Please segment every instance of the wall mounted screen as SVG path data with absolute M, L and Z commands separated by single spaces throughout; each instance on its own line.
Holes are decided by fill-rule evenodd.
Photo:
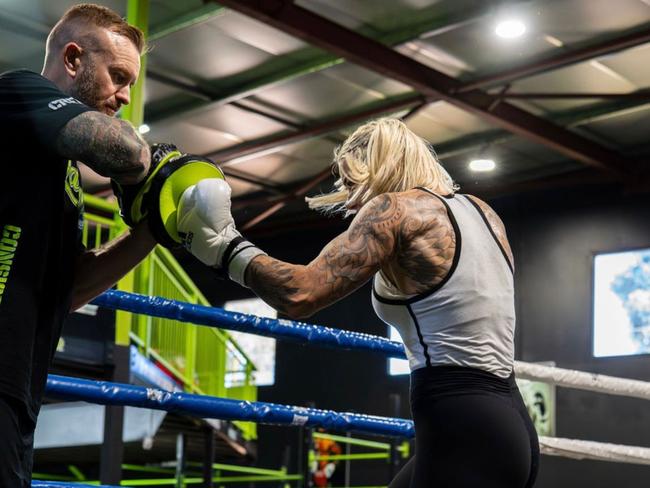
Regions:
M 258 386 L 268 386 L 274 384 L 275 376 L 275 362 L 276 340 L 272 338 L 235 331 L 228 332 L 245 352 L 255 365 L 257 369 L 254 375 L 254 383 Z M 237 312 L 275 319 L 277 318 L 277 311 L 258 298 L 227 301 L 224 305 L 224 309 L 230 311 Z M 229 349 L 227 359 L 226 387 L 241 385 L 245 377 L 245 372 L 241 371 L 241 361 L 238 351 Z
M 594 259 L 593 290 L 593 353 L 595 357 L 622 356 L 650 353 L 650 249 L 598 254 Z

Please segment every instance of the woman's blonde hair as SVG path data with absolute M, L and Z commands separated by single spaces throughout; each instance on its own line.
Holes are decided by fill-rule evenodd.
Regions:
M 412 132 L 401 120 L 393 118 L 382 118 L 364 124 L 346 139 L 334 152 L 333 171 L 339 177 L 336 181 L 332 192 L 305 199 L 310 208 L 328 212 L 345 211 L 352 206 L 361 206 L 376 196 L 384 193 L 404 191 L 418 187 L 426 187 L 435 192 L 446 195 L 452 194 L 459 188 L 439 162 L 433 149 L 429 143 Z

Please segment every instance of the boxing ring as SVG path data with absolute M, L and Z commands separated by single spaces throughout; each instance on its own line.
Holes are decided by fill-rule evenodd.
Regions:
M 116 405 L 155 409 L 203 418 L 250 421 L 265 424 L 312 427 L 322 427 L 326 429 L 387 437 L 412 438 L 414 434 L 413 422 L 409 420 L 260 402 L 253 402 L 168 391 L 155 388 L 50 375 L 47 384 L 47 395 L 61 400 L 82 401 L 105 405 Z M 403 345 L 378 336 L 287 320 L 265 318 L 167 299 L 109 290 L 91 303 L 102 307 L 266 336 L 304 344 L 355 351 L 370 351 L 392 358 L 406 358 Z M 539 381 L 565 387 L 607 394 L 650 400 L 650 383 L 516 361 L 515 371 L 518 378 Z M 540 447 L 543 454 L 573 458 L 650 465 L 650 448 L 540 436 Z M 32 481 L 32 488 L 84 487 L 92 485 L 64 482 Z

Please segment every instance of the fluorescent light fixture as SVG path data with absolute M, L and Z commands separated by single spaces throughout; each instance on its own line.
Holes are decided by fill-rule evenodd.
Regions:
M 494 160 L 490 159 L 475 159 L 470 162 L 469 166 L 472 171 L 479 172 L 486 172 L 494 170 L 496 166 Z
M 522 36 L 526 31 L 526 27 L 524 23 L 518 20 L 514 19 L 509 19 L 501 21 L 497 24 L 495 32 L 499 37 L 507 39 L 513 39 Z
M 150 131 L 150 127 L 146 124 L 141 124 L 143 125 L 139 126 L 138 130 L 140 134 L 145 134 L 149 132 Z
M 543 37 L 545 41 L 552 45 L 556 47 L 563 47 L 564 43 L 556 37 L 548 35 L 544 35 Z

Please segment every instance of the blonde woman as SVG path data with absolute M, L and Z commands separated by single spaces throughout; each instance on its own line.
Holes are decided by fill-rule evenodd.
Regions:
M 522 488 L 534 485 L 539 455 L 537 437 L 513 378 L 515 320 L 512 255 L 502 222 L 489 206 L 477 198 L 456 193 L 457 188 L 427 143 L 396 119 L 379 119 L 357 129 L 335 153 L 334 168 L 339 175 L 334 192 L 309 199 L 310 208 L 356 214 L 348 230 L 326 245 L 318 257 L 304 267 L 273 259 L 239 235 L 230 213 L 230 188 L 221 180 L 205 180 L 184 192 L 179 210 L 178 230 L 185 236 L 186 247 L 206 265 L 225 270 L 233 280 L 249 288 L 281 313 L 297 318 L 308 316 L 346 296 L 373 278 L 372 302 L 376 313 L 386 322 L 398 329 L 404 341 L 411 370 L 411 406 L 416 432 L 416 453 L 391 484 L 391 488 L 474 487 Z

